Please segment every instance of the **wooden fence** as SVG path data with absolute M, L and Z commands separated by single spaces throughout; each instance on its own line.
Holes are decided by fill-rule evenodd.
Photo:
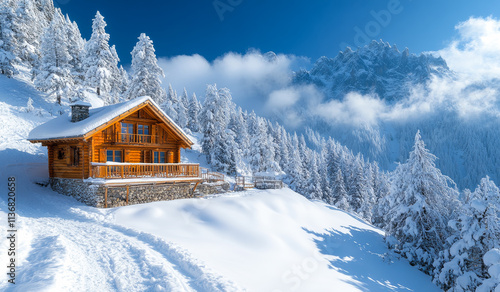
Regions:
M 202 180 L 206 182 L 217 182 L 224 181 L 224 174 L 223 174 L 216 172 L 211 172 L 209 169 L 201 167 L 200 169 L 201 175 Z
M 202 178 L 200 170 L 199 164 L 160 163 L 93 163 L 91 164 L 93 178 L 115 179 L 122 178 L 120 179 L 131 178 Z

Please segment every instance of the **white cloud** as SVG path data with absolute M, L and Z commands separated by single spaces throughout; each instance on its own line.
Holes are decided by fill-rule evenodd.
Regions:
M 451 69 L 466 76 L 475 80 L 479 80 L 483 78 L 490 78 L 500 76 L 500 55 L 499 51 L 500 45 L 500 20 L 491 17 L 485 18 L 479 18 L 471 17 L 466 21 L 459 23 L 455 28 L 458 33 L 458 37 L 445 48 L 437 52 L 446 60 Z
M 243 55 L 234 53 L 229 53 L 210 62 L 200 55 L 194 55 L 188 56 L 184 55 L 171 58 L 160 58 L 158 62 L 165 73 L 164 86 L 168 86 L 169 82 L 178 92 L 185 86 L 189 92 L 195 92 L 199 95 L 204 96 L 206 85 L 216 83 L 218 87 L 225 87 L 229 88 L 236 103 L 244 107 L 254 109 L 259 112 L 265 105 L 269 96 L 273 91 L 285 88 L 289 85 L 292 72 L 299 64 L 307 63 L 308 59 L 288 55 L 278 54 L 274 60 L 270 60 L 258 51 L 251 51 Z M 275 99 L 280 97 L 275 94 Z
M 342 101 L 331 100 L 326 103 L 320 104 L 317 106 L 314 112 L 319 116 L 329 122 L 351 124 L 356 126 L 367 125 L 373 125 L 377 123 L 383 114 L 387 112 L 387 107 L 384 101 L 380 100 L 378 97 L 369 95 L 363 95 L 353 92 L 346 95 Z

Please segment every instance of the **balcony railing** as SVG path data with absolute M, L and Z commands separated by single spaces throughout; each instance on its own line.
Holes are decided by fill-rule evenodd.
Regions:
M 161 142 L 158 136 L 153 135 L 137 134 L 133 134 L 119 133 L 115 135 L 106 135 L 105 138 L 105 142 L 121 143 L 126 144 L 156 144 Z
M 199 164 L 162 163 L 93 163 L 91 164 L 92 172 L 92 178 L 117 179 L 144 178 L 202 178 Z

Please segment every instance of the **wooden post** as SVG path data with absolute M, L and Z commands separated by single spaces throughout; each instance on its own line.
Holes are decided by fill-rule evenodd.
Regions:
M 108 189 L 109 188 L 105 187 L 105 191 L 104 204 L 104 208 L 107 208 L 107 199 Z
M 129 202 L 129 185 L 127 185 L 126 188 L 126 203 L 128 206 Z
M 200 182 L 196 182 L 196 183 L 193 189 L 192 194 L 194 196 L 195 191 Z
M 121 177 L 123 180 L 124 176 L 124 165 L 121 165 L 120 167 L 121 173 Z

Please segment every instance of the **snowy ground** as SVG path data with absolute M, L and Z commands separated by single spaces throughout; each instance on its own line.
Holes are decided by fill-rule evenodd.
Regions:
M 51 103 L 24 82 L 0 76 L 0 191 L 0 244 L 0 266 L 8 263 L 7 250 L 7 177 L 15 176 L 17 180 L 17 217 L 18 222 L 16 285 L 6 283 L 6 268 L 0 275 L 0 291 L 279 291 L 438 291 L 429 278 L 407 263 L 388 253 L 382 239 L 382 232 L 359 219 L 320 202 L 312 202 L 288 189 L 272 191 L 249 191 L 205 198 L 161 202 L 110 209 L 98 209 L 86 206 L 69 197 L 58 194 L 33 182 L 47 180 L 46 150 L 25 140 L 30 129 L 51 118 Z M 207 166 L 196 145 L 194 149 L 183 152 L 183 162 L 198 162 L 203 166 Z M 41 116 L 25 113 L 27 96 L 33 97 L 35 109 Z
M 381 231 L 352 216 L 320 202 L 312 202 L 288 189 L 271 191 L 250 191 L 199 199 L 189 199 L 130 206 L 112 209 L 98 209 L 87 206 L 32 182 L 46 178 L 46 164 L 26 161 L 37 161 L 37 156 L 6 150 L 0 152 L 0 159 L 10 162 L 1 172 L 0 189 L 6 189 L 6 177 L 13 175 L 18 179 L 17 204 L 19 218 L 17 283 L 14 287 L 2 278 L 0 290 L 17 291 L 235 291 L 243 290 L 254 291 L 438 291 L 428 277 L 394 256 L 383 256 L 388 252 L 383 243 Z M 1 218 L 6 223 L 6 202 L 3 194 L 0 201 Z M 7 250 L 6 238 L 2 235 L 1 250 Z M 7 262 L 6 252 L 1 252 L 0 263 Z M 6 234 L 4 222 L 0 227 L 2 234 Z

